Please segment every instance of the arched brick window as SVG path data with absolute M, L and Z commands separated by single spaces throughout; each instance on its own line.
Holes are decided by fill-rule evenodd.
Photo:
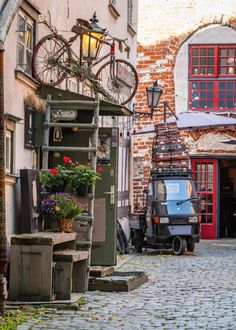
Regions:
M 177 113 L 189 110 L 198 111 L 236 111 L 236 31 L 230 27 L 214 24 L 199 30 L 193 34 L 182 44 L 176 58 L 174 75 L 176 100 L 175 98 L 176 112 Z

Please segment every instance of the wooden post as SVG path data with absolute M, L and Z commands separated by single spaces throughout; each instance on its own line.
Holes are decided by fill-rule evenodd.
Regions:
M 88 286 L 90 267 L 91 260 L 92 240 L 93 225 L 94 219 L 94 209 L 95 189 L 95 185 L 93 185 L 92 188 L 92 192 L 93 198 L 89 200 L 89 205 L 88 212 L 89 214 L 92 218 L 91 227 L 90 225 L 88 235 L 88 239 L 90 242 L 90 246 L 88 249 L 89 254 L 87 264 L 87 275 L 86 280 L 87 282 L 85 286 L 87 291 L 88 287 Z M 99 114 L 100 106 L 99 97 L 97 93 L 95 99 L 98 103 L 94 112 L 94 123 L 96 127 L 92 136 L 91 142 L 92 146 L 97 148 L 98 144 L 98 137 L 99 129 L 98 125 L 99 119 Z M 91 168 L 95 170 L 96 170 L 97 162 L 97 154 L 95 153 L 91 153 Z

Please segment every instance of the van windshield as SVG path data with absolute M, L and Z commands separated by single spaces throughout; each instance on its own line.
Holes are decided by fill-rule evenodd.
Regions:
M 198 202 L 198 198 L 194 182 L 190 179 L 170 179 L 168 180 L 158 180 L 154 181 L 155 201 L 155 205 L 156 213 L 162 215 L 171 214 L 175 214 L 179 215 L 184 214 L 192 214 L 197 213 Z

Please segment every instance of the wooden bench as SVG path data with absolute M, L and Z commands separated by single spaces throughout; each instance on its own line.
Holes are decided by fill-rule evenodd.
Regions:
M 65 300 L 69 300 L 71 297 L 71 292 L 83 292 L 85 291 L 87 271 L 88 251 L 77 251 L 68 249 L 66 250 L 53 251 L 53 262 L 55 263 L 54 270 L 54 282 L 53 289 L 56 299 Z

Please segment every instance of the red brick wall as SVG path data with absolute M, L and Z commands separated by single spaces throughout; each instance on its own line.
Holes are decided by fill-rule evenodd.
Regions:
M 139 84 L 138 91 L 136 95 L 136 103 L 135 110 L 144 112 L 148 110 L 147 104 L 146 89 L 156 80 L 164 87 L 164 92 L 161 98 L 158 109 L 154 113 L 153 120 L 144 116 L 139 116 L 135 121 L 134 129 L 139 130 L 150 124 L 155 123 L 163 119 L 163 100 L 167 101 L 173 112 L 175 108 L 175 100 L 174 77 L 173 70 L 177 53 L 183 41 L 194 32 L 203 27 L 210 24 L 222 23 L 224 19 L 223 14 L 210 13 L 211 6 L 208 6 L 209 16 L 207 20 L 206 12 L 198 13 L 196 19 L 196 8 L 197 4 L 191 3 L 191 6 L 180 0 L 174 3 L 180 5 L 181 11 L 175 11 L 175 15 L 173 19 L 178 22 L 177 14 L 179 17 L 179 24 L 176 28 L 182 32 L 178 35 L 175 33 L 175 27 L 171 22 L 170 12 L 166 11 L 163 4 L 161 8 L 152 1 L 148 0 L 141 0 L 139 16 L 140 32 L 142 34 L 138 39 L 142 41 L 138 45 L 138 54 L 137 69 L 139 77 Z M 133 161 L 134 165 L 133 172 L 133 187 L 134 209 L 141 209 L 143 204 L 142 197 L 143 199 L 142 189 L 148 182 L 151 164 L 152 137 L 146 135 L 138 135 L 133 137 Z M 227 24 L 236 27 L 236 18 L 230 18 L 228 13 Z M 165 21 L 166 27 L 166 34 L 162 23 L 160 27 L 160 21 L 164 22 L 163 15 L 167 15 L 170 19 Z M 147 17 L 152 17 L 154 10 L 159 20 L 148 20 Z M 190 21 L 191 15 L 195 15 L 195 19 L 191 25 Z M 165 5 L 171 5 L 171 0 L 166 0 Z M 217 1 L 211 0 L 212 4 L 212 8 L 214 8 L 213 3 L 217 6 Z M 162 40 L 160 31 L 162 31 L 166 39 Z M 203 133 L 196 132 L 190 134 L 201 134 Z M 229 14 L 230 8 L 226 8 Z M 183 29 L 179 29 L 182 23 Z M 146 25 L 148 21 L 150 26 Z

